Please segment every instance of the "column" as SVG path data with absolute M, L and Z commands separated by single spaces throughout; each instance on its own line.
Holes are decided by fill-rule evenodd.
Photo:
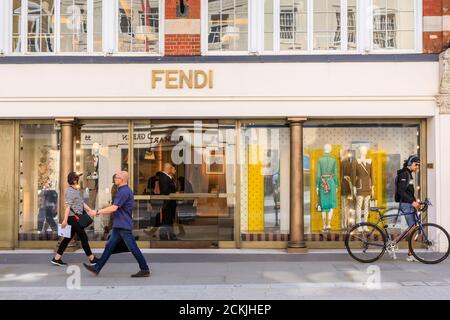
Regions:
M 431 201 L 435 205 L 429 208 L 428 217 L 428 221 L 438 223 L 448 231 L 450 227 L 450 215 L 445 211 L 448 206 L 447 196 L 450 191 L 450 172 L 448 169 L 448 160 L 450 157 L 450 143 L 447 138 L 450 134 L 450 49 L 448 49 L 440 55 L 440 82 L 439 95 L 436 97 L 439 113 L 436 117 L 434 124 L 435 128 L 435 161 L 435 169 L 427 168 L 428 180 L 428 195 Z M 422 165 L 420 169 L 424 170 L 426 166 Z M 434 195 L 431 191 L 435 191 Z
M 74 159 L 73 150 L 73 128 L 75 120 L 74 118 L 65 118 L 61 119 L 56 119 L 56 122 L 60 124 L 61 128 L 61 134 L 60 157 L 60 168 L 59 191 L 59 218 L 61 222 L 65 214 L 63 214 L 65 206 L 64 199 L 64 195 L 66 190 L 68 186 L 67 181 L 67 176 L 70 172 L 74 170 L 73 159 Z
M 290 201 L 290 240 L 288 244 L 288 252 L 292 253 L 301 252 L 306 252 L 306 243 L 304 239 L 304 231 L 303 188 L 303 123 L 307 118 L 287 118 L 290 125 L 291 139 L 291 161 L 290 166 L 291 170 Z

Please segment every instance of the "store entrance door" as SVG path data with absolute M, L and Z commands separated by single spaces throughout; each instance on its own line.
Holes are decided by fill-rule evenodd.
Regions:
M 219 241 L 233 241 L 234 228 L 235 182 L 235 129 L 234 122 L 228 124 L 217 121 L 194 121 L 190 120 L 170 121 L 159 120 L 148 122 L 134 122 L 133 171 L 133 186 L 135 191 L 137 228 L 140 240 L 149 241 L 152 248 L 219 248 Z

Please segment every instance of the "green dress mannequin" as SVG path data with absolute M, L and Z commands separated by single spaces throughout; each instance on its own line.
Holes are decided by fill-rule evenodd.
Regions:
M 330 154 L 326 154 L 321 158 L 319 159 L 318 163 L 316 179 L 317 188 L 319 189 L 319 199 L 322 211 L 327 211 L 331 209 L 337 208 L 337 196 L 336 194 L 338 186 L 337 167 L 337 161 Z

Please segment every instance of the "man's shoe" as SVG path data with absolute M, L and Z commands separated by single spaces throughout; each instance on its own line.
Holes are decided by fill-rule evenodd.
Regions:
M 98 258 L 94 256 L 93 260 L 90 261 L 90 265 L 92 266 L 96 265 L 97 261 L 98 263 Z
M 68 264 L 63 262 L 61 259 L 56 260 L 54 257 L 51 261 L 51 262 L 53 265 L 62 266 L 67 266 Z
M 148 271 L 141 270 L 135 274 L 134 274 L 130 276 L 134 278 L 143 277 L 150 277 L 152 272 Z
M 97 275 L 100 273 L 94 268 L 96 267 L 83 263 L 83 265 L 87 270 L 91 272 L 95 275 Z
M 407 262 L 418 262 L 418 260 L 412 255 L 408 255 L 406 259 Z

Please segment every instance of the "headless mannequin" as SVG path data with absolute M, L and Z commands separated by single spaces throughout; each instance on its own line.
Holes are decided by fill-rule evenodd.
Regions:
M 370 179 L 370 190 L 369 194 L 360 190 L 358 190 L 358 186 L 356 180 L 353 181 L 354 185 L 353 190 L 356 197 L 356 224 L 362 222 L 366 222 L 368 217 L 369 209 L 369 204 L 371 196 L 373 196 L 374 192 L 374 188 L 372 183 L 371 174 L 371 168 L 372 160 L 367 158 L 367 147 L 363 146 L 360 149 L 360 157 L 355 164 L 355 167 L 363 165 L 364 167 L 368 166 L 369 173 Z M 364 227 L 364 228 L 360 228 L 360 232 L 364 229 L 364 231 L 368 231 L 368 227 Z M 364 214 L 362 214 L 362 206 L 364 203 Z M 356 170 L 355 168 L 352 170 Z M 353 174 L 355 175 L 355 171 Z
M 323 231 L 330 230 L 331 230 L 331 222 L 333 215 L 333 209 L 322 209 L 323 229 Z M 330 144 L 326 144 L 325 146 L 324 144 L 324 152 L 326 155 L 330 155 L 332 150 L 332 146 Z M 319 189 L 320 188 L 316 187 L 316 193 L 319 198 Z M 336 187 L 336 191 L 337 193 L 337 189 Z
M 351 174 L 353 158 L 353 154 L 349 151 L 344 153 L 341 163 L 341 204 L 342 208 L 341 213 L 341 229 L 346 230 L 349 225 L 349 219 L 354 213 L 354 196 L 353 185 L 351 181 Z

